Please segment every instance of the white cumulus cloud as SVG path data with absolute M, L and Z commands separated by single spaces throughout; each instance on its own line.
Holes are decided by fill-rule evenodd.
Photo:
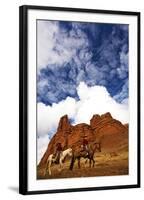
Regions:
M 78 95 L 80 99 L 81 100 L 77 102 L 77 112 L 75 116 L 75 122 L 77 123 L 84 122 L 89 123 L 90 120 L 94 113 L 95 114 L 103 114 L 107 112 L 110 112 L 114 118 L 115 118 L 123 123 L 127 123 L 128 121 L 129 114 L 128 111 L 128 105 L 124 104 L 117 103 L 110 95 L 107 90 L 104 86 L 98 86 L 88 87 L 85 83 L 81 82 L 77 90 L 78 91 Z
M 53 103 L 52 106 L 46 106 L 46 105 L 42 103 L 38 103 L 38 108 L 37 112 L 38 118 L 38 135 L 39 137 L 49 133 L 50 131 L 50 133 L 54 130 L 56 130 L 60 117 L 66 114 L 71 118 L 74 118 L 76 111 L 76 101 L 74 98 L 68 97 L 66 99 L 62 101 L 57 104 L 58 103 Z
M 65 62 L 69 62 L 72 58 L 73 57 L 75 57 L 77 49 L 82 49 L 87 47 L 88 45 L 88 41 L 86 36 L 80 29 L 76 29 L 76 28 L 70 31 L 69 34 L 65 31 L 61 29 L 60 29 L 58 21 L 44 21 L 38 20 L 37 25 L 37 33 L 38 49 L 37 47 L 38 53 L 38 69 L 44 68 L 50 64 L 54 64 L 61 65 L 65 63 Z M 87 53 L 87 58 L 89 55 L 87 51 Z

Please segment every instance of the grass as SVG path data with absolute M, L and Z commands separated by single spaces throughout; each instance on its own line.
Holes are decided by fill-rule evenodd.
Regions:
M 85 163 L 86 160 L 82 158 L 81 161 L 81 167 L 79 170 L 78 166 L 77 161 L 75 162 L 73 170 L 69 170 L 70 160 L 66 160 L 61 171 L 59 171 L 59 165 L 53 164 L 51 168 L 52 173 L 51 177 L 48 173 L 44 176 L 44 174 L 45 168 L 38 168 L 37 171 L 37 179 L 48 179 L 61 178 L 80 177 L 84 177 L 103 176 L 108 176 L 123 175 L 127 175 L 128 173 L 128 151 L 120 151 L 116 152 L 104 153 L 105 152 L 97 153 L 95 155 L 95 166 L 90 168 L 89 166 L 89 162 Z

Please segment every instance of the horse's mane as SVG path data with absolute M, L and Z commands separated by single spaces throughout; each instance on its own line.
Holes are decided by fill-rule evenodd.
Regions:
M 89 150 L 93 153 L 95 153 L 96 150 L 99 150 L 100 152 L 101 148 L 101 143 L 99 142 L 93 142 L 95 143 L 90 143 L 89 148 Z M 98 145 L 99 145 L 99 146 L 98 147 Z

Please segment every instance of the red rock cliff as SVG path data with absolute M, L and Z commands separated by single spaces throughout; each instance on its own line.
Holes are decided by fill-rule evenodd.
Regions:
M 101 143 L 103 152 L 104 151 L 112 151 L 116 149 L 125 144 L 128 144 L 128 126 L 124 125 L 119 121 L 113 118 L 110 113 L 106 113 L 102 115 L 93 115 L 93 116 L 90 121 L 90 125 L 83 123 L 72 126 L 69 121 L 68 116 L 66 115 L 62 117 L 61 118 L 58 125 L 57 131 L 53 137 L 48 145 L 47 149 L 40 162 L 39 165 L 40 166 L 45 164 L 47 159 L 50 154 L 54 152 L 57 143 L 60 142 L 62 145 L 63 149 L 69 148 L 70 147 L 76 150 L 78 148 L 79 148 L 82 143 L 83 138 L 86 137 L 89 143 L 96 141 L 102 142 Z

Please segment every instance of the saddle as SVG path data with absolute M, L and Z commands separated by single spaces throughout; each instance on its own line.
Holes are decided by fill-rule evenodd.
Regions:
M 80 153 L 85 153 L 87 157 L 88 153 L 89 154 L 87 150 L 86 149 L 82 149 L 81 148 Z

